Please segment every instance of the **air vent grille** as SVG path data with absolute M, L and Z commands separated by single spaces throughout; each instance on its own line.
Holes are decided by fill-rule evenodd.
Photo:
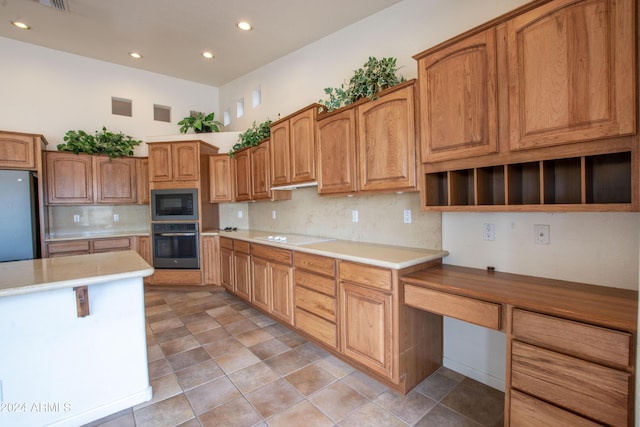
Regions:
M 69 9 L 67 0 L 33 0 L 44 6 L 52 8 L 63 11 L 68 11 Z

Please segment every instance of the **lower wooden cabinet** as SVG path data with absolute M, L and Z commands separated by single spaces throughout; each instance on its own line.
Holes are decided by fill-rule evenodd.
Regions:
M 86 239 L 50 242 L 46 242 L 46 256 L 50 257 L 65 256 L 94 253 L 131 250 L 133 247 L 130 237 L 119 237 L 117 238 Z
M 201 253 L 201 263 L 203 271 L 203 281 L 204 285 L 218 285 L 220 281 L 219 277 L 220 273 L 219 269 L 220 263 L 218 259 L 220 251 L 219 250 L 219 238 L 215 236 L 202 236 Z
M 220 245 L 219 267 L 220 277 L 220 285 L 229 291 L 234 292 L 235 277 L 234 272 L 234 260 L 233 245 L 234 241 L 231 239 L 220 237 L 219 245 Z
M 153 260 L 151 244 L 151 237 L 147 236 L 137 236 L 135 246 L 136 250 L 141 257 L 151 266 L 153 266 Z M 145 276 L 143 280 L 144 284 L 153 284 L 153 275 L 149 276 Z
M 277 318 L 293 326 L 294 309 L 293 298 L 293 283 L 292 252 L 287 250 L 252 244 L 251 250 L 252 254 L 252 303 Z
M 233 258 L 234 272 L 234 291 L 236 295 L 248 301 L 251 301 L 252 297 L 251 275 L 250 244 L 246 242 L 236 240 L 234 243 L 234 254 Z

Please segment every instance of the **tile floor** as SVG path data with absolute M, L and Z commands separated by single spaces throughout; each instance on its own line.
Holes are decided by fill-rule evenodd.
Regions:
M 503 424 L 503 393 L 442 367 L 405 396 L 401 396 L 363 374 L 226 292 L 153 290 L 145 291 L 149 373 L 154 396 L 152 400 L 97 421 L 89 426 L 186 426 L 306 426 L 499 426 Z

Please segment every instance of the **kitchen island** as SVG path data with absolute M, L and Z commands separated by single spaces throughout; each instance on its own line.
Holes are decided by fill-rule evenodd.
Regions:
M 0 264 L 0 392 L 0 425 L 23 426 L 43 425 L 74 426 L 84 424 L 151 399 L 147 362 L 143 278 L 154 271 L 134 250 L 12 262 Z

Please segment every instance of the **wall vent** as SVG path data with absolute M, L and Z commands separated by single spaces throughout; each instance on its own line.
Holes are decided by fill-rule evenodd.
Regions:
M 62 11 L 69 11 L 68 1 L 66 0 L 33 0 L 44 6 L 56 9 Z

